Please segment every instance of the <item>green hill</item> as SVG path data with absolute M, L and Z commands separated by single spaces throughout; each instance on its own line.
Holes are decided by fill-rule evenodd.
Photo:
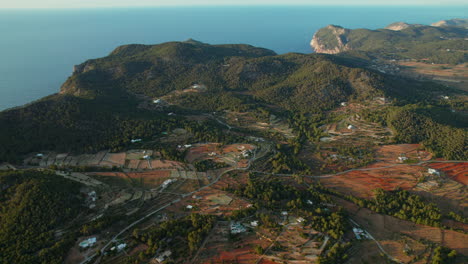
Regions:
M 313 54 L 292 54 L 277 55 L 271 51 L 246 45 L 209 45 L 191 40 L 187 42 L 173 42 L 156 45 L 128 45 L 117 48 L 107 57 L 87 61 L 75 67 L 75 72 L 63 85 L 59 94 L 52 95 L 27 106 L 0 112 L 0 126 L 9 128 L 0 133 L 0 160 L 19 161 L 21 155 L 30 152 L 51 150 L 65 152 L 94 152 L 105 149 L 118 150 L 128 147 L 132 138 L 144 138 L 157 144 L 162 133 L 178 127 L 185 128 L 197 136 L 194 140 L 226 142 L 237 140 L 232 135 L 223 133 L 221 125 L 213 121 L 196 122 L 186 119 L 186 114 L 226 110 L 251 111 L 262 111 L 266 109 L 285 116 L 295 113 L 315 113 L 332 109 L 341 102 L 350 100 L 363 101 L 386 95 L 401 103 L 432 101 L 441 93 L 450 94 L 450 90 L 439 85 L 394 77 L 361 68 L 362 61 L 327 55 Z M 142 103 L 152 104 L 152 99 L 167 96 L 173 105 L 162 110 L 142 107 Z M 207 88 L 200 92 L 182 92 L 194 84 L 202 85 Z M 169 117 L 168 112 L 178 113 Z

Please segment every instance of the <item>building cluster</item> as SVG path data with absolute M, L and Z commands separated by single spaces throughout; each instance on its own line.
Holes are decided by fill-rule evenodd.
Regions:
M 120 252 L 121 251 L 125 248 L 126 248 L 127 244 L 126 243 L 122 243 L 116 246 L 114 246 L 109 250 L 113 251 L 116 250 Z

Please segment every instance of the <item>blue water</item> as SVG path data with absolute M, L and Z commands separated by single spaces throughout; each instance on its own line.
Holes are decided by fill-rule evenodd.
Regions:
M 279 53 L 296 52 L 307 53 L 311 52 L 309 45 L 310 39 L 316 30 L 329 24 L 341 25 L 348 28 L 380 28 L 397 21 L 427 24 L 444 19 L 457 18 L 466 18 L 468 11 L 468 5 L 460 7 L 268 7 L 220 7 L 174 8 L 90 9 L 68 10 L 0 10 L 0 110 L 27 103 L 58 91 L 61 85 L 71 73 L 73 65 L 81 63 L 87 59 L 105 56 L 119 45 L 133 43 L 153 44 L 169 41 L 181 41 L 190 38 L 213 44 L 230 43 L 245 43 L 271 49 Z

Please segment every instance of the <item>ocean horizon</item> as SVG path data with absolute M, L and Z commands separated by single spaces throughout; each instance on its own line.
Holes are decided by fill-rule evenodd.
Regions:
M 435 6 L 371 6 L 355 6 L 351 7 L 335 6 L 258 6 L 254 7 L 232 6 L 214 7 L 204 6 L 198 7 L 107 8 L 84 9 L 0 9 L 0 30 L 2 36 L 0 46 L 0 110 L 18 106 L 54 93 L 58 92 L 61 85 L 72 72 L 73 66 L 86 60 L 105 56 L 120 45 L 131 44 L 155 44 L 171 41 L 183 41 L 190 38 L 210 44 L 248 44 L 270 49 L 280 54 L 291 52 L 312 53 L 309 43 L 316 30 L 330 24 L 339 25 L 350 29 L 361 28 L 377 29 L 399 21 L 410 23 L 429 24 L 446 19 L 465 18 L 468 13 L 468 6 L 451 6 L 447 7 Z

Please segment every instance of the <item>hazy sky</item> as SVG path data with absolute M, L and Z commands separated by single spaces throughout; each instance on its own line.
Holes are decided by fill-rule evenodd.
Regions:
M 69 8 L 92 7 L 107 7 L 148 6 L 162 6 L 205 5 L 468 5 L 468 0 L 325 0 L 237 0 L 0 0 L 0 8 Z

